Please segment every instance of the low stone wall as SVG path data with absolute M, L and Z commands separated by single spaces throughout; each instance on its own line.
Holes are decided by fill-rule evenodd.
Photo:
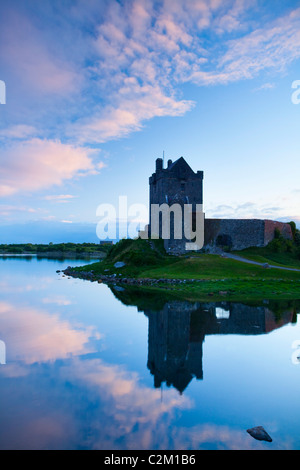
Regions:
M 264 246 L 264 221 L 257 219 L 205 219 L 205 229 L 204 246 L 213 248 L 222 247 L 226 247 L 239 250 L 252 246 Z
M 204 247 L 213 251 L 224 247 L 237 250 L 241 250 L 252 246 L 261 247 L 266 246 L 269 242 L 273 240 L 275 228 L 277 228 L 284 237 L 289 239 L 293 238 L 291 228 L 289 224 L 270 220 L 256 219 L 205 219 L 205 226 Z

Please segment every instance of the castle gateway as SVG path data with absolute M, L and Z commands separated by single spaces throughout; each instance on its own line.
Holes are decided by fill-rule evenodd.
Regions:
M 274 237 L 275 228 L 287 239 L 293 239 L 291 226 L 287 223 L 261 219 L 205 219 L 203 211 L 203 171 L 194 172 L 182 156 L 174 162 L 168 159 L 167 168 L 163 168 L 163 158 L 156 159 L 156 170 L 149 179 L 149 231 L 148 236 L 152 238 L 163 238 L 166 251 L 173 254 L 182 254 L 191 250 L 198 250 L 203 247 L 212 252 L 217 252 L 223 249 L 239 250 L 254 246 L 259 247 L 266 246 Z

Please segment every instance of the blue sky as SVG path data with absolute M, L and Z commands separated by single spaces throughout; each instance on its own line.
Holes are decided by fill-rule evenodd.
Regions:
M 300 105 L 292 102 L 293 82 L 300 79 L 300 1 L 222 0 L 76 0 L 1 0 L 0 79 L 6 83 L 6 104 L 0 106 L 0 242 L 92 240 L 96 238 L 97 206 L 106 203 L 117 205 L 119 196 L 128 196 L 128 205 L 138 203 L 148 205 L 148 179 L 155 167 L 155 159 L 163 155 L 174 160 L 183 156 L 195 171 L 204 170 L 204 209 L 206 217 L 265 218 L 300 222 L 299 141 Z

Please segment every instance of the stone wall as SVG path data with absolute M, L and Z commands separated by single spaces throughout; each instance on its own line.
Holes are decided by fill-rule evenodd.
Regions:
M 250 247 L 262 247 L 267 245 L 274 237 L 275 228 L 277 228 L 284 237 L 289 239 L 293 238 L 291 228 L 289 224 L 270 220 L 256 219 L 205 219 L 205 230 L 204 245 L 206 249 L 215 250 L 220 249 L 225 247 L 236 250 L 241 250 Z
M 252 246 L 264 246 L 264 221 L 257 219 L 205 219 L 205 226 L 204 247 L 217 248 L 227 247 L 231 249 L 240 250 Z
M 278 229 L 283 236 L 288 239 L 292 240 L 293 236 L 291 227 L 288 223 L 284 223 L 276 221 L 269 220 L 265 220 L 265 225 L 264 234 L 265 244 L 267 244 L 271 241 L 272 241 L 274 237 L 274 233 L 275 229 Z

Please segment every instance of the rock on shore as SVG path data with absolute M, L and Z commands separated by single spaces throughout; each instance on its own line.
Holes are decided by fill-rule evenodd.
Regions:
M 262 440 L 270 442 L 272 442 L 272 439 L 262 426 L 259 426 L 248 429 L 247 428 L 247 432 L 254 438 L 258 440 Z

